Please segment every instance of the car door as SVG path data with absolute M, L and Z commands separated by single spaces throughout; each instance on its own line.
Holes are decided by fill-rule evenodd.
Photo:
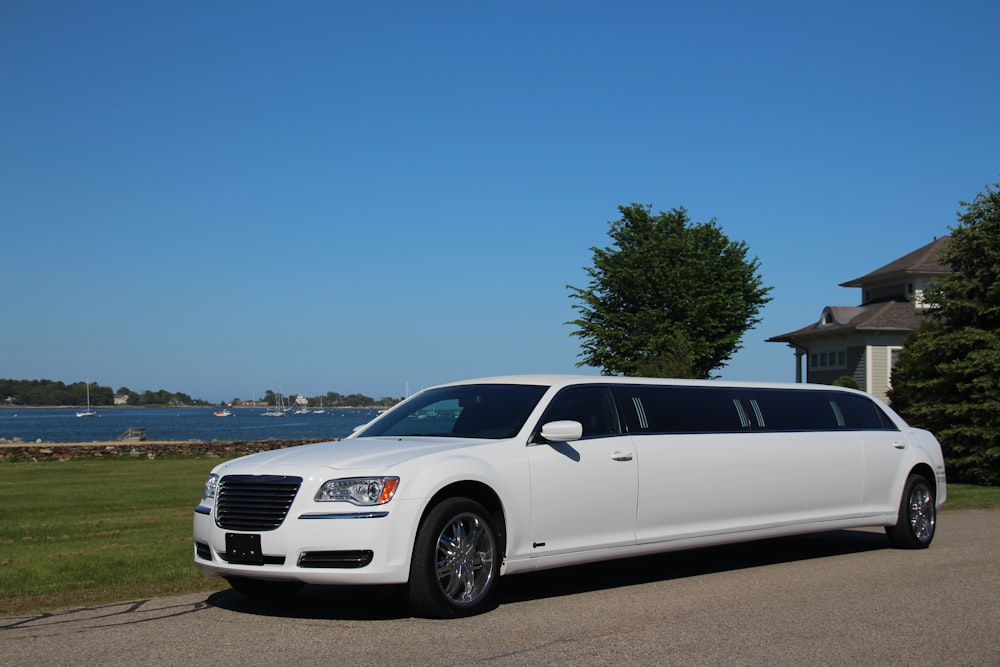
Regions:
M 768 529 L 858 516 L 863 470 L 860 440 L 856 434 L 843 432 L 828 399 L 820 392 L 793 392 L 743 391 L 722 387 L 645 387 L 626 387 L 616 391 L 643 466 L 640 472 L 636 536 L 639 544 Z
M 900 490 L 909 469 L 911 442 L 892 420 L 869 397 L 852 393 L 837 393 L 835 399 L 844 417 L 847 428 L 856 431 L 862 442 L 864 461 L 864 483 L 861 512 L 865 516 L 896 513 L 898 507 Z
M 527 448 L 530 474 L 532 558 L 634 544 L 638 474 L 636 457 L 631 438 L 622 434 L 610 389 L 602 386 L 585 386 L 568 387 L 555 397 L 539 423 L 537 431 L 547 422 L 566 420 L 578 421 L 583 427 L 583 438 L 569 442 L 546 442 L 537 434 Z

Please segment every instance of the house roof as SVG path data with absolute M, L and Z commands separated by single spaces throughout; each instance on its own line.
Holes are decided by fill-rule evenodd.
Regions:
M 797 330 L 769 338 L 765 342 L 783 342 L 790 343 L 795 339 L 807 338 L 817 336 L 826 336 L 837 333 L 856 331 L 912 331 L 919 327 L 919 315 L 913 305 L 907 300 L 900 298 L 853 307 L 826 307 L 819 321 Z
M 950 267 L 940 261 L 941 252 L 951 240 L 951 236 L 946 235 L 936 239 L 930 243 L 894 261 L 863 276 L 840 284 L 843 287 L 862 287 L 866 284 L 877 282 L 899 275 L 918 273 L 947 275 L 952 273 Z

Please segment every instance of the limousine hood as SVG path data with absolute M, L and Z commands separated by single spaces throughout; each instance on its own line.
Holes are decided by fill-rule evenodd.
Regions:
M 306 445 L 264 452 L 237 459 L 219 467 L 216 472 L 220 474 L 275 474 L 276 467 L 287 468 L 290 475 L 294 469 L 322 467 L 337 470 L 365 469 L 370 470 L 387 470 L 404 462 L 427 455 L 460 449 L 484 441 L 472 439 L 413 437 L 408 438 L 390 437 L 375 437 L 371 438 L 357 438 Z

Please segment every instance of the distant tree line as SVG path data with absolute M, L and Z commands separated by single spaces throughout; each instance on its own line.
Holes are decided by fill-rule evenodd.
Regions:
M 199 399 L 194 399 L 185 393 L 162 390 L 154 391 L 146 390 L 140 393 L 132 391 L 126 387 L 120 387 L 116 394 L 128 396 L 127 405 L 138 406 L 171 406 L 188 405 L 201 406 L 210 405 L 209 402 Z M 93 394 L 93 387 L 90 392 Z
M 67 384 L 61 381 L 0 379 L 0 405 L 17 406 L 84 406 L 87 401 L 87 382 L 79 382 Z M 125 404 L 129 406 L 206 406 L 215 404 L 180 392 L 171 392 L 162 389 L 157 391 L 135 391 L 123 386 L 114 391 L 111 386 L 102 386 L 97 383 L 90 383 L 89 387 L 91 407 L 114 406 L 114 395 L 126 396 Z M 391 407 L 402 399 L 386 397 L 378 399 L 358 393 L 345 395 L 332 391 L 325 394 L 307 398 L 309 407 Z M 277 405 L 277 393 L 268 389 L 261 400 L 267 405 Z M 232 404 L 242 404 L 242 399 L 234 398 Z M 287 406 L 288 396 L 283 398 Z
M 383 407 L 391 407 L 402 399 L 387 397 L 377 399 L 358 393 L 343 395 L 337 392 L 330 391 L 323 395 L 306 398 L 308 407 L 370 407 L 374 406 Z M 261 402 L 269 406 L 277 406 L 279 393 L 267 389 Z M 239 398 L 233 398 L 232 404 L 238 404 L 243 401 Z M 288 396 L 283 396 L 283 399 L 287 407 Z
M 88 384 L 84 382 L 66 384 L 60 381 L 44 380 L 24 380 L 0 379 L 0 402 L 5 405 L 42 406 L 59 406 L 64 405 L 81 406 L 87 403 Z M 127 395 L 127 405 L 140 406 L 210 405 L 206 401 L 193 398 L 186 394 L 178 392 L 169 392 L 165 390 L 136 392 L 124 387 L 119 388 L 116 393 L 111 387 L 102 386 L 97 383 L 89 383 L 89 399 L 91 406 L 114 406 L 114 394 Z

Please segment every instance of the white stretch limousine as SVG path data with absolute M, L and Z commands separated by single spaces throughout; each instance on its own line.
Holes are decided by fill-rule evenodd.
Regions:
M 501 575 L 699 546 L 861 526 L 885 526 L 891 545 L 904 548 L 926 548 L 933 539 L 937 510 L 946 499 L 945 468 L 940 446 L 931 433 L 910 427 L 889 408 L 861 392 L 820 385 L 731 383 L 610 377 L 522 376 L 479 379 L 424 389 L 343 440 L 265 452 L 222 463 L 211 472 L 194 515 L 194 562 L 203 570 L 225 577 L 236 590 L 255 597 L 291 592 L 303 584 L 404 584 L 414 613 L 433 617 L 466 616 L 489 608 Z

